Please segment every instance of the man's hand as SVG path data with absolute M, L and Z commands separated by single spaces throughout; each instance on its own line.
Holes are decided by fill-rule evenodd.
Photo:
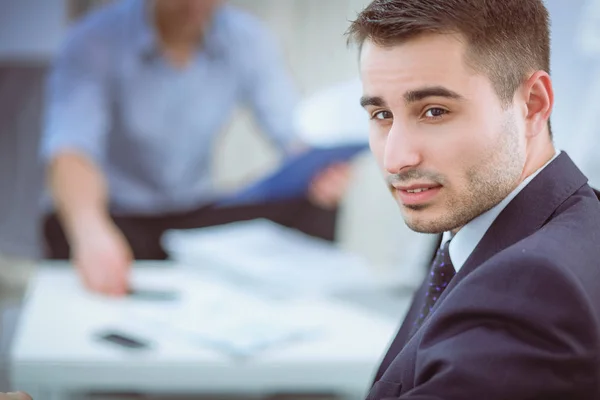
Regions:
M 16 392 L 12 393 L 0 393 L 0 400 L 32 400 L 31 396 L 23 392 Z
M 333 165 L 320 172 L 313 180 L 309 189 L 308 197 L 312 203 L 325 209 L 333 209 L 337 206 L 345 194 L 349 185 L 351 176 L 351 165 L 347 163 Z
M 78 270 L 85 286 L 93 292 L 113 296 L 122 296 L 126 294 L 129 287 L 129 273 L 133 258 L 131 249 L 125 237 L 112 221 L 99 221 L 87 224 L 86 229 L 81 229 L 72 244 L 72 261 Z

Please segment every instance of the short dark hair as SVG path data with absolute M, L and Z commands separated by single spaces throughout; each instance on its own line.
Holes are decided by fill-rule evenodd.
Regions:
M 504 104 L 509 104 L 518 88 L 532 71 L 543 70 L 550 74 L 550 51 L 549 14 L 542 0 L 374 0 L 358 16 L 348 29 L 349 42 L 357 42 L 361 48 L 366 39 L 380 46 L 391 46 L 423 34 L 431 33 L 446 34 L 457 33 L 467 40 L 467 64 L 476 71 L 486 74 L 490 79 L 499 97 Z

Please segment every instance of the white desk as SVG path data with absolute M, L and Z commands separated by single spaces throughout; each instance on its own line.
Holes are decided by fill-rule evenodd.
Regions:
M 242 361 L 233 359 L 214 350 L 156 334 L 152 339 L 156 344 L 151 351 L 129 352 L 100 343 L 92 337 L 94 333 L 107 326 L 114 326 L 123 322 L 123 309 L 132 301 L 103 298 L 84 292 L 72 268 L 42 265 L 32 280 L 11 350 L 11 376 L 13 387 L 30 392 L 37 399 L 65 399 L 70 392 L 100 391 L 104 392 L 181 393 L 197 393 L 261 395 L 275 393 L 337 393 L 361 397 L 367 389 L 377 366 L 400 321 L 371 315 L 367 311 L 331 300 L 302 300 L 302 315 L 318 315 L 327 321 L 324 333 L 313 339 L 291 343 Z M 183 269 L 163 266 L 159 268 L 148 266 L 134 269 L 134 281 L 172 283 L 182 279 Z M 398 310 L 400 319 L 405 310 Z

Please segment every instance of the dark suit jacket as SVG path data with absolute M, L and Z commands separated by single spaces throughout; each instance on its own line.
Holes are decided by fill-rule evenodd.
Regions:
M 403 324 L 381 364 L 368 399 L 455 400 L 583 400 L 600 399 L 600 203 L 595 193 L 587 184 L 587 179 L 566 154 L 562 153 L 528 184 L 500 214 L 442 295 L 421 327 L 415 330 L 413 324 L 423 302 L 425 283 L 417 292 Z

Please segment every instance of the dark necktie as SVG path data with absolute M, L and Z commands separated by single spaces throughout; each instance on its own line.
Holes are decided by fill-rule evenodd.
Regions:
M 450 240 L 448 240 L 443 247 L 439 249 L 433 262 L 428 277 L 427 290 L 423 307 L 420 314 L 417 318 L 415 325 L 420 326 L 423 321 L 431 311 L 436 301 L 441 295 L 456 273 L 451 261 L 449 254 L 449 248 Z

